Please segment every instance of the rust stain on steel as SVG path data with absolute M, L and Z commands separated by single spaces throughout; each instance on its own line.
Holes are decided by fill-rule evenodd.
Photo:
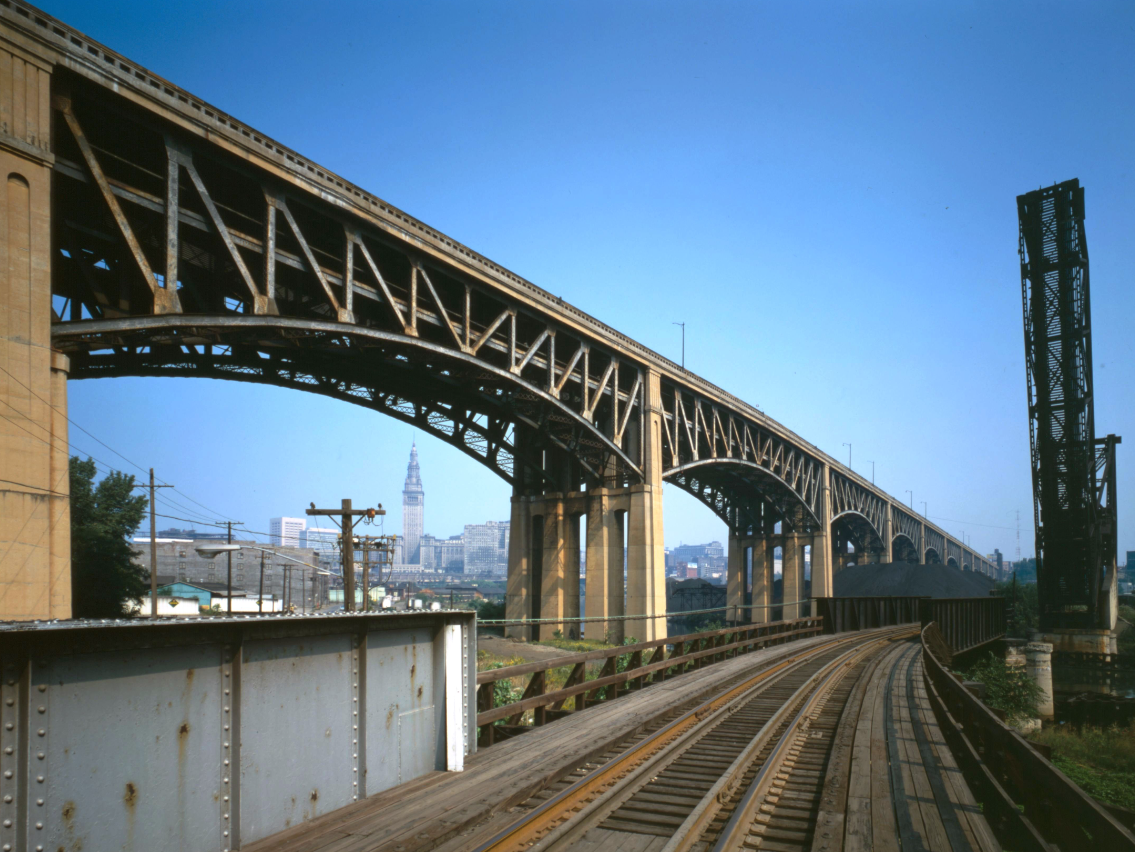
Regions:
M 138 793 L 136 786 L 133 782 L 127 782 L 125 786 L 124 801 L 128 809 L 133 812 L 137 803 Z

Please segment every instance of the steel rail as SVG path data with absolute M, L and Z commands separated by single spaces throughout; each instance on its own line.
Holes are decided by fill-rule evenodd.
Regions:
M 723 832 L 724 837 L 736 821 L 737 815 L 761 786 L 766 794 L 768 786 L 781 770 L 795 740 L 830 694 L 851 668 L 876 651 L 879 646 L 895 641 L 896 635 L 887 635 L 848 651 L 829 663 L 809 678 L 763 727 L 722 777 L 708 792 L 661 852 L 686 852 L 703 839 L 702 835 L 716 817 L 722 813 L 765 747 L 776 737 L 777 741 L 756 775 Z M 786 719 L 796 707 L 800 708 L 782 732 L 781 729 Z M 912 637 L 918 631 L 910 630 Z
M 753 693 L 762 690 L 816 657 L 845 645 L 864 640 L 860 635 L 846 635 L 808 649 L 767 668 L 685 713 L 547 801 L 476 848 L 475 852 L 504 852 L 508 850 L 527 850 L 567 820 L 573 820 L 597 798 L 616 790 L 621 790 L 649 768 L 653 772 L 656 763 L 677 749 L 684 749 L 687 743 L 728 715 L 733 709 L 755 697 Z M 869 645 L 911 631 L 909 627 L 901 627 L 871 638 Z
M 846 672 L 843 665 L 849 657 L 864 656 L 882 642 L 876 641 L 860 648 L 861 654 L 848 654 L 826 668 L 827 675 L 800 708 L 763 764 L 712 847 L 712 852 L 736 852 L 745 848 L 744 844 L 751 831 L 751 827 L 767 798 L 774 781 L 782 776 L 792 750 L 842 678 Z M 689 844 L 671 847 L 667 845 L 665 852 L 691 848 Z M 907 630 L 910 636 L 917 635 L 918 630 Z

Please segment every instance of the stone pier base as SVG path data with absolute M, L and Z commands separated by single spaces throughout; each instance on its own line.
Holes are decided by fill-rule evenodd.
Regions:
M 1055 652 L 1076 652 L 1110 654 L 1117 654 L 1117 641 L 1114 633 L 1110 630 L 1098 629 L 1057 629 L 1045 631 L 1035 631 L 1031 641 L 1051 644 Z

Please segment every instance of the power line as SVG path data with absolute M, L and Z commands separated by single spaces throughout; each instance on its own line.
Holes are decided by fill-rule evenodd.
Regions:
M 69 497 L 70 495 L 55 491 L 54 490 L 26 483 L 3 479 L 0 479 L 0 483 L 4 483 L 11 484 L 44 492 L 59 497 Z
M 81 448 L 68 441 L 69 450 L 74 450 L 87 457 L 96 464 L 96 469 L 104 475 L 115 473 L 122 473 L 122 475 L 127 475 L 104 461 L 86 452 Z M 2 418 L 23 431 L 33 439 L 38 441 L 46 446 L 54 449 L 55 445 L 51 442 L 33 433 L 11 418 L 0 412 L 0 418 Z M 161 495 L 157 499 L 163 503 L 191 514 L 196 514 L 196 511 L 189 507 L 179 503 L 171 498 Z M 196 525 L 206 525 L 215 526 L 210 519 L 203 517 L 196 519 L 176 518 L 179 520 Z M 188 496 L 179 491 L 180 495 L 191 500 Z M 12 406 L 5 402 L 4 404 L 11 408 Z M 39 428 L 46 430 L 45 427 L 40 426 Z M 16 484 L 27 485 L 23 483 L 11 483 Z M 50 492 L 54 494 L 58 494 L 58 492 Z M 162 516 L 172 518 L 174 516 Z M 30 488 L 36 486 L 26 486 Z M 58 496 L 68 496 L 60 494 Z M 269 535 L 265 533 L 261 535 Z M 27 421 L 31 423 L 34 421 Z M 33 424 L 38 426 L 40 424 Z
M 122 454 L 90 432 L 71 418 L 66 412 L 40 395 L 33 389 L 25 384 L 17 377 L 0 365 L 0 370 L 6 374 L 14 381 L 42 402 L 65 417 L 68 422 L 90 437 L 98 443 L 135 467 L 144 474 L 149 470 L 143 467 Z M 232 519 L 226 514 L 215 510 L 197 501 L 188 495 L 178 491 L 181 496 L 204 509 L 213 517 L 219 516 L 228 519 Z
M 1011 530 L 1015 529 L 1014 527 L 1010 527 L 998 525 L 986 524 L 978 522 L 946 518 L 938 516 L 926 516 L 933 519 L 955 523 L 964 523 L 968 525 L 973 525 L 996 529 Z

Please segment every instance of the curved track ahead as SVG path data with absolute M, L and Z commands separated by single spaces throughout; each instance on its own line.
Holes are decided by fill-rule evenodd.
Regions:
M 617 849 L 626 852 L 676 852 L 689 849 L 811 849 L 821 809 L 827 768 L 843 710 L 854 685 L 895 648 L 895 641 L 917 635 L 911 628 L 900 628 L 883 634 L 839 636 L 734 684 L 650 734 L 556 794 L 480 847 L 478 852 L 530 849 L 567 850 Z

